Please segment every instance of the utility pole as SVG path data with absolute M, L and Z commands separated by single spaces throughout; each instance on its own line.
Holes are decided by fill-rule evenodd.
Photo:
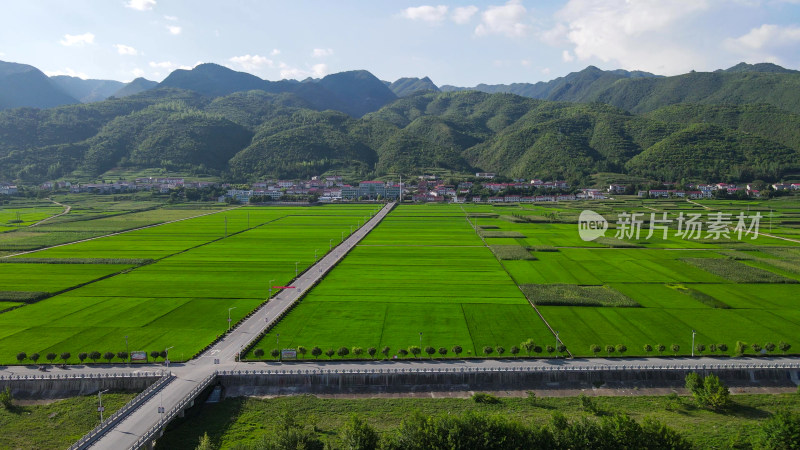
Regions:
M 101 424 L 104 420 L 103 416 L 104 408 L 102 405 L 102 394 L 109 391 L 107 389 L 98 392 L 98 399 L 99 403 L 98 410 L 100 414 L 100 422 Z

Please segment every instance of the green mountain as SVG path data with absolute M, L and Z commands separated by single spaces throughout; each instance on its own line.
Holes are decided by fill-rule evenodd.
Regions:
M 427 76 L 423 78 L 401 78 L 391 83 L 385 82 L 391 91 L 398 97 L 404 97 L 420 91 L 430 91 L 439 92 L 440 90 Z
M 124 97 L 132 95 L 151 89 L 155 88 L 158 84 L 158 82 L 148 80 L 142 77 L 139 77 L 126 84 L 112 94 L 113 96 L 118 97 Z
M 49 78 L 39 70 L 32 66 L 21 64 L 0 61 L 0 110 L 21 107 L 48 108 L 61 105 L 78 103 L 77 99 L 64 92 Z
M 159 168 L 190 174 L 218 175 L 233 182 L 265 177 L 295 178 L 334 172 L 365 178 L 400 172 L 412 174 L 435 169 L 459 172 L 491 171 L 510 177 L 560 178 L 575 184 L 590 183 L 594 173 L 613 173 L 666 181 L 685 179 L 703 181 L 776 180 L 800 170 L 800 115 L 775 103 L 787 103 L 798 94 L 790 89 L 798 75 L 793 73 L 733 71 L 658 78 L 591 70 L 570 78 L 569 87 L 551 95 L 586 96 L 593 86 L 618 76 L 602 93 L 648 111 L 640 114 L 607 103 L 551 101 L 504 93 L 418 91 L 399 98 L 386 85 L 366 71 L 347 72 L 305 82 L 269 82 L 219 66 L 207 65 L 176 74 L 168 83 L 129 96 L 45 109 L 22 108 L 0 111 L 0 180 L 34 183 L 60 177 L 96 179 L 109 170 Z M 770 81 L 777 92 L 769 92 L 757 83 Z M 632 86 L 648 87 L 636 97 Z
M 446 85 L 441 87 L 442 92 L 469 90 L 475 90 L 488 93 L 509 93 L 532 98 L 556 101 L 568 101 L 581 102 L 592 101 L 596 93 L 608 88 L 616 82 L 623 79 L 648 78 L 659 77 L 647 72 L 618 70 L 604 71 L 594 66 L 589 66 L 580 72 L 574 72 L 547 82 L 529 83 L 519 83 L 494 85 L 480 84 L 472 88 L 465 88 Z
M 53 76 L 49 79 L 64 92 L 83 103 L 99 101 L 106 99 L 122 88 L 125 84 L 121 82 L 110 80 L 82 79 L 77 77 L 67 76 Z

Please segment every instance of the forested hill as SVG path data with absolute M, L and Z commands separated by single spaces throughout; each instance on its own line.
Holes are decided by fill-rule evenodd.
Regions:
M 800 113 L 800 72 L 767 63 L 757 64 L 740 63 L 728 69 L 711 72 L 693 72 L 677 76 L 663 77 L 644 72 L 619 70 L 603 71 L 593 66 L 550 81 L 532 84 L 520 83 L 505 85 L 480 85 L 470 88 L 442 86 L 441 91 L 474 90 L 490 93 L 510 93 L 543 100 L 590 103 L 600 102 L 612 105 L 633 113 L 649 112 L 669 105 L 684 103 L 715 104 L 741 104 L 768 103 L 790 112 Z
M 234 182 L 267 177 L 299 177 L 336 172 L 367 178 L 392 172 L 417 173 L 436 168 L 465 172 L 490 171 L 513 177 L 563 178 L 575 182 L 587 182 L 591 174 L 602 172 L 625 173 L 665 180 L 687 179 L 710 180 L 777 180 L 800 169 L 800 118 L 784 108 L 766 104 L 728 105 L 686 104 L 657 108 L 640 116 L 607 104 L 544 101 L 510 94 L 490 94 L 474 91 L 452 92 L 418 92 L 396 100 L 362 117 L 324 109 L 323 103 L 343 101 L 327 87 L 334 84 L 340 92 L 370 92 L 352 108 L 373 109 L 388 89 L 379 79 L 371 92 L 358 83 L 361 72 L 311 83 L 296 83 L 329 95 L 321 99 L 302 91 L 270 93 L 262 89 L 216 96 L 185 89 L 161 87 L 123 98 L 44 109 L 19 108 L 0 112 L 0 180 L 33 183 L 62 177 L 88 179 L 100 177 L 109 170 L 159 168 L 191 174 L 219 175 Z M 791 77 L 795 74 L 771 74 Z

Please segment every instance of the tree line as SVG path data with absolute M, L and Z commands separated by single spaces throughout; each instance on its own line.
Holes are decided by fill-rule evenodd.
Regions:
M 552 357 L 555 352 L 563 354 L 567 351 L 567 347 L 561 343 L 555 346 L 551 345 L 542 346 L 535 343 L 531 338 L 517 345 L 512 346 L 508 349 L 502 346 L 484 346 L 481 351 L 486 357 L 496 354 L 501 356 L 507 353 L 516 358 L 523 348 L 529 357 L 531 353 L 540 354 L 545 350 Z M 315 346 L 310 349 L 310 353 L 316 360 L 323 354 L 330 359 L 335 355 L 343 358 L 352 354 L 355 358 L 360 358 L 366 355 L 374 359 L 379 352 L 376 347 L 370 347 L 366 349 L 359 347 L 350 348 L 343 346 L 337 349 L 329 348 L 323 351 L 320 347 Z M 413 346 L 397 349 L 395 356 L 406 357 L 410 355 L 417 358 L 424 352 L 430 359 L 437 355 L 444 357 L 451 353 L 459 357 L 464 349 L 459 345 L 455 345 L 449 349 L 445 347 L 421 346 Z M 303 346 L 298 346 L 295 351 L 304 358 L 309 353 L 309 349 Z M 257 358 L 263 358 L 265 354 L 264 348 L 256 348 L 252 354 Z M 389 346 L 385 346 L 380 349 L 380 354 L 388 358 L 392 350 Z M 274 358 L 280 357 L 282 352 L 278 349 L 272 349 L 269 354 Z

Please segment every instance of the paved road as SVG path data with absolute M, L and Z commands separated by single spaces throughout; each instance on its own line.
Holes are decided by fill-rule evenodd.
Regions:
M 119 449 L 128 448 L 159 421 L 158 407 L 162 406 L 168 411 L 191 392 L 201 381 L 216 370 L 228 370 L 237 368 L 238 353 L 257 337 L 267 327 L 268 322 L 276 318 L 300 298 L 317 282 L 385 217 L 395 204 L 390 202 L 364 225 L 355 231 L 337 247 L 308 269 L 290 284 L 296 288 L 282 290 L 247 319 L 239 323 L 229 334 L 208 350 L 195 359 L 179 366 L 173 366 L 170 370 L 177 376 L 174 380 L 95 443 L 91 448 L 96 449 Z M 219 360 L 220 364 L 215 364 L 215 360 Z

